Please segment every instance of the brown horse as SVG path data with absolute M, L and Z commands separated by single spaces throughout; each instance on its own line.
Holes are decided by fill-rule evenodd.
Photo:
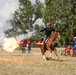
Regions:
M 55 31 L 52 35 L 52 36 L 47 39 L 46 44 L 45 43 L 46 49 L 45 47 L 43 51 L 42 46 L 43 43 L 41 43 L 41 40 L 38 40 L 36 44 L 40 47 L 42 54 L 44 60 L 46 60 L 45 54 L 46 50 L 49 50 L 50 52 L 50 56 L 49 57 L 50 59 L 52 55 L 52 51 L 54 51 L 54 52 L 57 57 L 59 61 L 60 59 L 57 53 L 56 48 L 52 46 L 52 44 L 58 37 L 60 40 L 60 36 L 58 31 Z

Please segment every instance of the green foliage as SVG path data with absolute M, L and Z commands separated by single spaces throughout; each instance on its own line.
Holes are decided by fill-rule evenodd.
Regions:
M 9 32 L 11 33 L 8 35 L 13 35 L 24 34 L 28 31 L 27 30 L 31 31 L 35 30 L 36 31 L 40 30 L 43 26 L 44 28 L 43 24 L 42 26 L 37 25 L 33 25 L 36 21 L 37 19 L 42 18 L 43 18 L 43 22 L 46 23 L 48 21 L 50 21 L 53 27 L 56 29 L 60 30 L 61 38 L 60 42 L 62 43 L 63 42 L 65 38 L 69 38 L 69 42 L 70 41 L 72 40 L 75 35 L 76 37 L 76 0 L 45 0 L 45 4 L 44 2 L 45 5 L 38 0 L 35 0 L 35 4 L 32 4 L 30 0 L 19 0 L 19 9 L 17 9 L 13 15 L 12 19 L 10 21 L 12 28 L 11 30 L 6 31 L 6 33 L 10 33 Z M 32 37 L 33 40 L 37 39 L 43 36 L 45 34 L 39 33 L 35 33 Z
M 44 36 L 44 33 L 39 32 L 44 26 L 45 25 L 38 26 L 40 25 L 35 25 L 34 28 L 35 31 L 36 29 L 36 33 L 34 35 L 33 33 L 32 39 L 36 41 L 37 40 Z
M 59 29 L 61 34 L 61 40 L 59 41 L 64 41 L 64 38 L 67 37 L 68 37 L 71 42 L 71 38 L 72 40 L 75 35 L 76 37 L 75 31 L 76 33 L 76 20 L 75 22 L 76 18 L 76 0 L 45 0 L 45 7 L 43 15 L 43 19 L 45 23 L 48 21 L 50 21 L 51 22 L 53 27 L 55 27 L 55 29 Z
M 15 35 L 22 34 L 26 34 L 28 29 L 28 31 L 33 31 L 33 25 L 36 21 L 37 19 L 42 18 L 43 6 L 43 4 L 38 0 L 36 0 L 35 4 L 32 4 L 30 0 L 19 0 L 19 9 L 17 9 L 13 15 L 12 20 L 11 18 L 10 23 L 12 27 L 12 29 L 8 31 L 11 31 L 8 33 L 13 33 Z M 7 32 L 7 31 L 6 30 L 6 32 Z

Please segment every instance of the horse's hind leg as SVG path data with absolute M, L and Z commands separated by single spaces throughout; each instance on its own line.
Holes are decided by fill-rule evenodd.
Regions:
M 38 46 L 40 47 L 43 59 L 46 60 L 45 54 L 46 50 L 47 49 L 43 50 L 41 45 Z
M 54 52 L 58 59 L 59 61 L 60 59 L 57 53 L 56 49 L 54 49 Z
M 50 48 L 46 48 L 50 51 L 49 59 L 51 59 L 52 55 L 52 50 Z
M 51 59 L 52 55 L 52 51 L 49 56 L 49 59 Z

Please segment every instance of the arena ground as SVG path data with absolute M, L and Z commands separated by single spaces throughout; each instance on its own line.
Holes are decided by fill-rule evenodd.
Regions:
M 46 61 L 42 59 L 42 57 L 41 52 L 39 48 L 32 48 L 31 51 L 30 55 L 27 50 L 27 48 L 25 54 L 24 52 L 23 54 L 21 50 L 14 50 L 14 51 L 9 53 L 5 51 L 2 51 L 2 49 L 0 49 L 0 75 L 76 75 L 76 57 L 66 56 L 60 54 L 60 51 L 64 50 L 64 48 L 57 48 L 58 55 L 59 55 L 62 61 L 61 62 L 57 60 L 57 58 L 54 54 L 53 52 L 52 57 L 52 59 Z M 48 50 L 46 53 L 46 56 L 49 56 L 50 52 Z

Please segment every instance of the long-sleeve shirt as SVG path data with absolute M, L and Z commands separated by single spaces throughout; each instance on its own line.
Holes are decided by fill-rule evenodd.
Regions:
M 45 35 L 50 36 L 53 30 L 54 31 L 55 31 L 52 27 L 48 28 L 50 27 L 46 27 L 41 30 L 39 31 L 41 32 L 45 31 Z
M 76 45 L 76 40 L 73 40 L 74 45 Z
M 31 45 L 31 41 L 29 39 L 27 42 L 28 45 Z
M 20 42 L 20 47 L 25 47 L 26 46 L 24 42 L 22 42 L 24 41 Z

